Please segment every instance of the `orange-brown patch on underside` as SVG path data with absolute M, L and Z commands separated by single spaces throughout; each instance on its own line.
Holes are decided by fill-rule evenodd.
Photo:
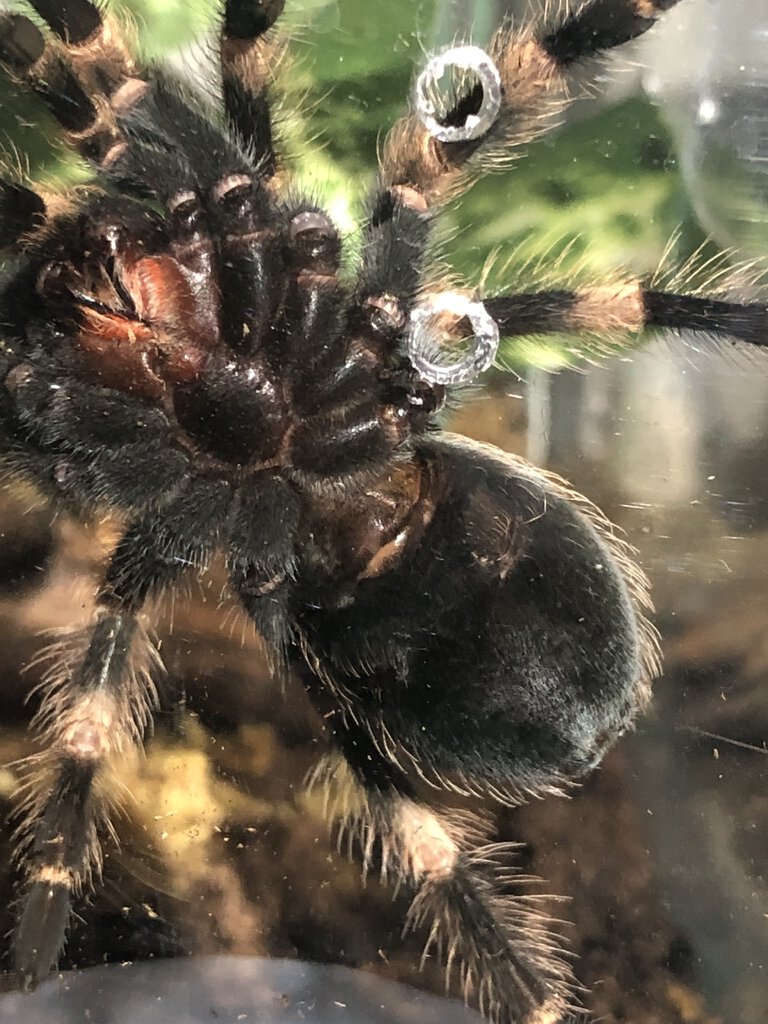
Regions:
M 362 504 L 358 491 L 345 495 L 332 492 L 317 499 L 308 526 L 319 549 L 333 554 L 338 567 L 337 580 L 346 580 L 352 589 L 360 582 L 380 575 L 394 568 L 412 545 L 417 544 L 433 514 L 435 501 L 433 473 L 417 459 L 386 468 L 378 479 L 369 483 Z
M 358 516 L 357 527 L 360 532 L 358 540 L 360 554 L 365 553 L 366 561 L 358 576 L 360 580 L 372 578 L 394 568 L 404 554 L 407 547 L 418 542 L 433 516 L 437 499 L 433 476 L 429 469 L 417 462 L 404 463 L 386 474 L 377 485 L 371 488 L 367 495 L 373 514 L 367 522 Z
M 153 400 L 161 399 L 168 383 L 179 384 L 190 383 L 201 374 L 206 354 L 197 346 L 186 344 L 184 339 L 175 339 L 139 321 L 115 313 L 81 309 L 82 328 L 76 338 L 78 346 L 87 357 L 88 365 L 103 385 L 124 391 L 128 391 Z
M 133 299 L 138 316 L 144 320 L 165 328 L 181 328 L 195 317 L 197 310 L 194 296 L 189 282 L 177 260 L 168 255 L 151 255 L 132 260 L 125 260 L 120 268 L 121 280 Z
M 194 240 L 184 245 L 178 245 L 176 253 L 147 256 L 131 261 L 124 260 L 120 269 L 123 282 L 131 294 L 139 316 L 178 338 L 184 337 L 188 346 L 202 350 L 214 348 L 219 340 L 219 298 L 214 281 L 213 250 L 210 242 Z
M 156 399 L 161 397 L 165 389 L 165 385 L 156 368 L 158 349 L 157 339 L 152 329 L 146 325 L 115 313 L 110 313 L 86 309 L 81 309 L 82 328 L 76 338 L 78 346 L 87 357 L 88 364 L 104 386 L 137 393 L 147 398 Z
M 187 384 L 195 380 L 203 370 L 209 351 L 218 341 L 218 307 L 209 287 L 198 278 L 209 279 L 205 267 L 185 268 L 170 254 L 121 260 L 118 270 L 123 288 L 130 294 L 136 312 L 128 314 L 118 308 L 98 310 L 83 306 L 79 308 L 81 327 L 77 342 L 91 370 L 106 386 L 136 393 L 153 400 L 160 399 L 168 384 Z M 87 290 L 95 298 L 105 299 L 110 307 L 116 299 L 116 293 L 103 294 L 102 282 L 96 277 Z

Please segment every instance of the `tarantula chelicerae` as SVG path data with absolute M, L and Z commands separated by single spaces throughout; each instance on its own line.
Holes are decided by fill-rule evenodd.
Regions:
M 579 291 L 558 290 L 471 299 L 459 291 L 430 287 L 426 255 L 436 215 L 485 166 L 554 124 L 567 104 L 573 66 L 644 33 L 674 0 L 593 0 L 540 28 L 499 31 L 488 54 L 468 46 L 454 49 L 419 77 L 413 114 L 395 126 L 383 146 L 377 184 L 369 200 L 360 265 L 351 285 L 339 276 L 342 248 L 337 229 L 319 206 L 292 195 L 273 145 L 268 89 L 275 47 L 270 34 L 283 0 L 224 0 L 221 26 L 222 102 L 214 108 L 156 67 L 137 67 L 115 23 L 88 0 L 31 0 L 51 33 L 19 14 L 0 14 L 0 59 L 10 73 L 44 99 L 72 146 L 93 165 L 96 187 L 54 204 L 20 182 L 1 184 L 0 235 L 9 260 L 0 288 L 3 382 L 0 392 L 4 464 L 77 515 L 114 511 L 125 526 L 104 574 L 94 623 L 58 652 L 34 718 L 42 749 L 32 760 L 19 835 L 25 877 L 13 949 L 20 985 L 32 987 L 49 973 L 61 950 L 72 900 L 100 869 L 100 834 L 109 827 L 98 781 L 109 759 L 140 743 L 156 703 L 152 677 L 160 659 L 139 619 L 146 601 L 223 550 L 231 589 L 268 643 L 276 672 L 295 669 L 362 793 L 351 815 L 365 854 L 414 894 L 408 924 L 421 925 L 491 1019 L 519 1024 L 555 1024 L 570 1012 L 570 974 L 545 926 L 515 898 L 502 899 L 503 875 L 471 829 L 418 799 L 413 780 L 483 790 L 503 801 L 560 790 L 595 766 L 644 705 L 658 664 L 644 578 L 600 514 L 562 481 L 510 456 L 439 432 L 434 418 L 453 391 L 491 362 L 498 337 L 556 332 L 627 333 L 654 327 L 688 328 L 762 343 L 768 323 L 765 307 L 653 290 L 637 280 Z M 443 109 L 433 95 L 444 68 L 470 68 Z M 468 320 L 474 341 L 456 360 L 442 357 Z

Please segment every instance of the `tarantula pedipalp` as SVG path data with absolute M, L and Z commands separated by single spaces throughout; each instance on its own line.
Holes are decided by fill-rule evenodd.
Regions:
M 34 720 L 43 748 L 31 762 L 20 840 L 25 879 L 13 950 L 19 981 L 28 988 L 46 976 L 60 952 L 72 900 L 100 867 L 99 834 L 108 824 L 97 783 L 107 761 L 141 742 L 155 702 L 152 678 L 159 660 L 139 617 L 147 599 L 224 551 L 232 590 L 271 648 L 276 672 L 294 667 L 363 794 L 355 818 L 365 853 L 414 892 L 408 924 L 422 926 L 492 1019 L 529 1024 L 560 1021 L 572 1002 L 569 974 L 547 929 L 518 899 L 501 899 L 503 874 L 469 829 L 416 798 L 414 774 L 435 785 L 478 788 L 504 801 L 560 790 L 592 768 L 645 704 L 657 660 L 644 579 L 604 519 L 564 482 L 515 458 L 438 432 L 434 417 L 453 390 L 490 361 L 497 336 L 681 327 L 762 342 L 768 322 L 765 307 L 658 291 L 632 279 L 618 286 L 484 297 L 424 294 L 434 216 L 486 165 L 555 123 L 569 101 L 570 67 L 645 32 L 670 0 L 593 0 L 549 25 L 518 32 L 503 29 L 444 111 L 429 106 L 429 79 L 420 78 L 420 109 L 394 127 L 386 142 L 363 230 L 362 260 L 351 285 L 339 277 L 342 244 L 333 222 L 317 204 L 291 197 L 274 143 L 267 89 L 279 0 L 227 0 L 223 6 L 220 54 L 223 86 L 219 110 L 155 67 L 137 67 L 115 23 L 87 0 L 34 0 L 51 31 L 44 35 L 22 14 L 0 16 L 0 62 L 47 103 L 71 144 L 93 165 L 95 188 L 59 213 L 26 184 L 5 183 L 0 194 L 0 235 L 10 257 L 0 296 L 3 372 L 0 412 L 5 464 L 78 516 L 113 509 L 126 526 L 106 569 L 94 623 L 59 652 Z M 467 315 L 476 345 L 446 366 L 437 348 Z

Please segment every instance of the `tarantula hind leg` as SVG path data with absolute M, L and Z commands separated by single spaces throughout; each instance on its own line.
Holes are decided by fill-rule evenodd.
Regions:
M 187 566 L 199 566 L 210 544 L 211 525 L 203 503 L 206 495 L 198 492 L 169 503 L 162 513 L 138 519 L 118 544 L 108 567 L 92 625 L 41 652 L 39 660 L 45 666 L 39 691 L 39 706 L 33 722 L 41 750 L 26 761 L 26 780 L 19 809 L 19 861 L 23 877 L 18 921 L 13 938 L 14 967 L 21 986 L 28 990 L 40 983 L 54 966 L 62 950 L 72 902 L 101 870 L 100 836 L 110 832 L 107 795 L 103 785 L 107 764 L 139 746 L 157 700 L 152 676 L 161 668 L 159 656 L 137 617 L 148 596 L 175 581 Z
M 329 713 L 335 736 L 348 758 L 329 758 L 312 773 L 309 784 L 326 788 L 328 813 L 332 823 L 339 822 L 339 847 L 346 837 L 350 855 L 361 851 L 364 875 L 377 868 L 383 878 L 413 896 L 403 930 L 427 933 L 422 962 L 436 955 L 446 967 L 446 988 L 457 975 L 465 1001 L 473 1000 L 486 1018 L 496 1024 L 559 1024 L 577 1011 L 573 978 L 558 936 L 548 927 L 548 919 L 536 911 L 536 897 L 519 893 L 522 883 L 532 881 L 514 870 L 512 844 L 483 844 L 484 826 L 480 818 L 459 812 L 439 812 L 418 799 L 409 780 L 391 761 L 383 759 L 364 730 L 347 721 L 341 726 L 342 714 Z M 317 689 L 312 695 L 317 707 L 327 705 Z

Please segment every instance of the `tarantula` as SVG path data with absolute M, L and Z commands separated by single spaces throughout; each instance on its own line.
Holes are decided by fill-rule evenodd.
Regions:
M 659 327 L 686 328 L 763 343 L 768 325 L 766 307 L 657 291 L 629 278 L 620 286 L 477 297 L 431 285 L 427 254 L 436 214 L 486 167 L 556 123 L 569 101 L 574 67 L 645 32 L 675 0 L 593 0 L 545 25 L 498 31 L 488 52 L 458 47 L 426 67 L 414 92 L 414 110 L 388 134 L 362 231 L 362 256 L 351 285 L 339 276 L 343 245 L 333 222 L 318 205 L 293 195 L 274 145 L 268 90 L 277 47 L 271 32 L 284 0 L 224 0 L 220 25 L 221 102 L 216 107 L 157 67 L 138 67 L 116 22 L 88 0 L 29 0 L 51 31 L 18 14 L 0 14 L 0 59 L 9 73 L 45 100 L 68 141 L 93 167 L 94 187 L 48 202 L 29 185 L 4 181 L 0 191 L 0 239 L 8 258 L 0 288 L 2 446 L 4 465 L 79 517 L 111 510 L 125 527 L 105 570 L 92 626 L 57 649 L 34 721 L 41 751 L 31 759 L 19 837 L 24 882 L 13 948 L 19 984 L 32 988 L 52 970 L 62 949 L 71 903 L 100 871 L 100 837 L 109 826 L 99 780 L 109 760 L 140 744 L 157 702 L 152 680 L 160 660 L 140 617 L 148 600 L 223 550 L 231 588 L 270 648 L 275 672 L 297 672 L 360 794 L 346 824 L 360 836 L 364 856 L 413 893 L 407 924 L 429 929 L 428 947 L 441 951 L 490 1018 L 508 1024 L 557 1024 L 574 1003 L 569 971 L 545 925 L 505 891 L 504 873 L 472 828 L 418 798 L 414 781 L 483 791 L 504 802 L 561 790 L 593 768 L 646 704 L 658 660 L 645 579 L 602 515 L 563 481 L 505 453 L 439 432 L 435 417 L 452 393 L 492 362 L 498 338 L 552 332 L 623 334 Z M 466 69 L 442 109 L 433 96 L 445 69 Z M 444 356 L 457 348 L 468 320 L 473 340 L 457 359 Z M 339 766 L 317 772 L 332 785 Z

